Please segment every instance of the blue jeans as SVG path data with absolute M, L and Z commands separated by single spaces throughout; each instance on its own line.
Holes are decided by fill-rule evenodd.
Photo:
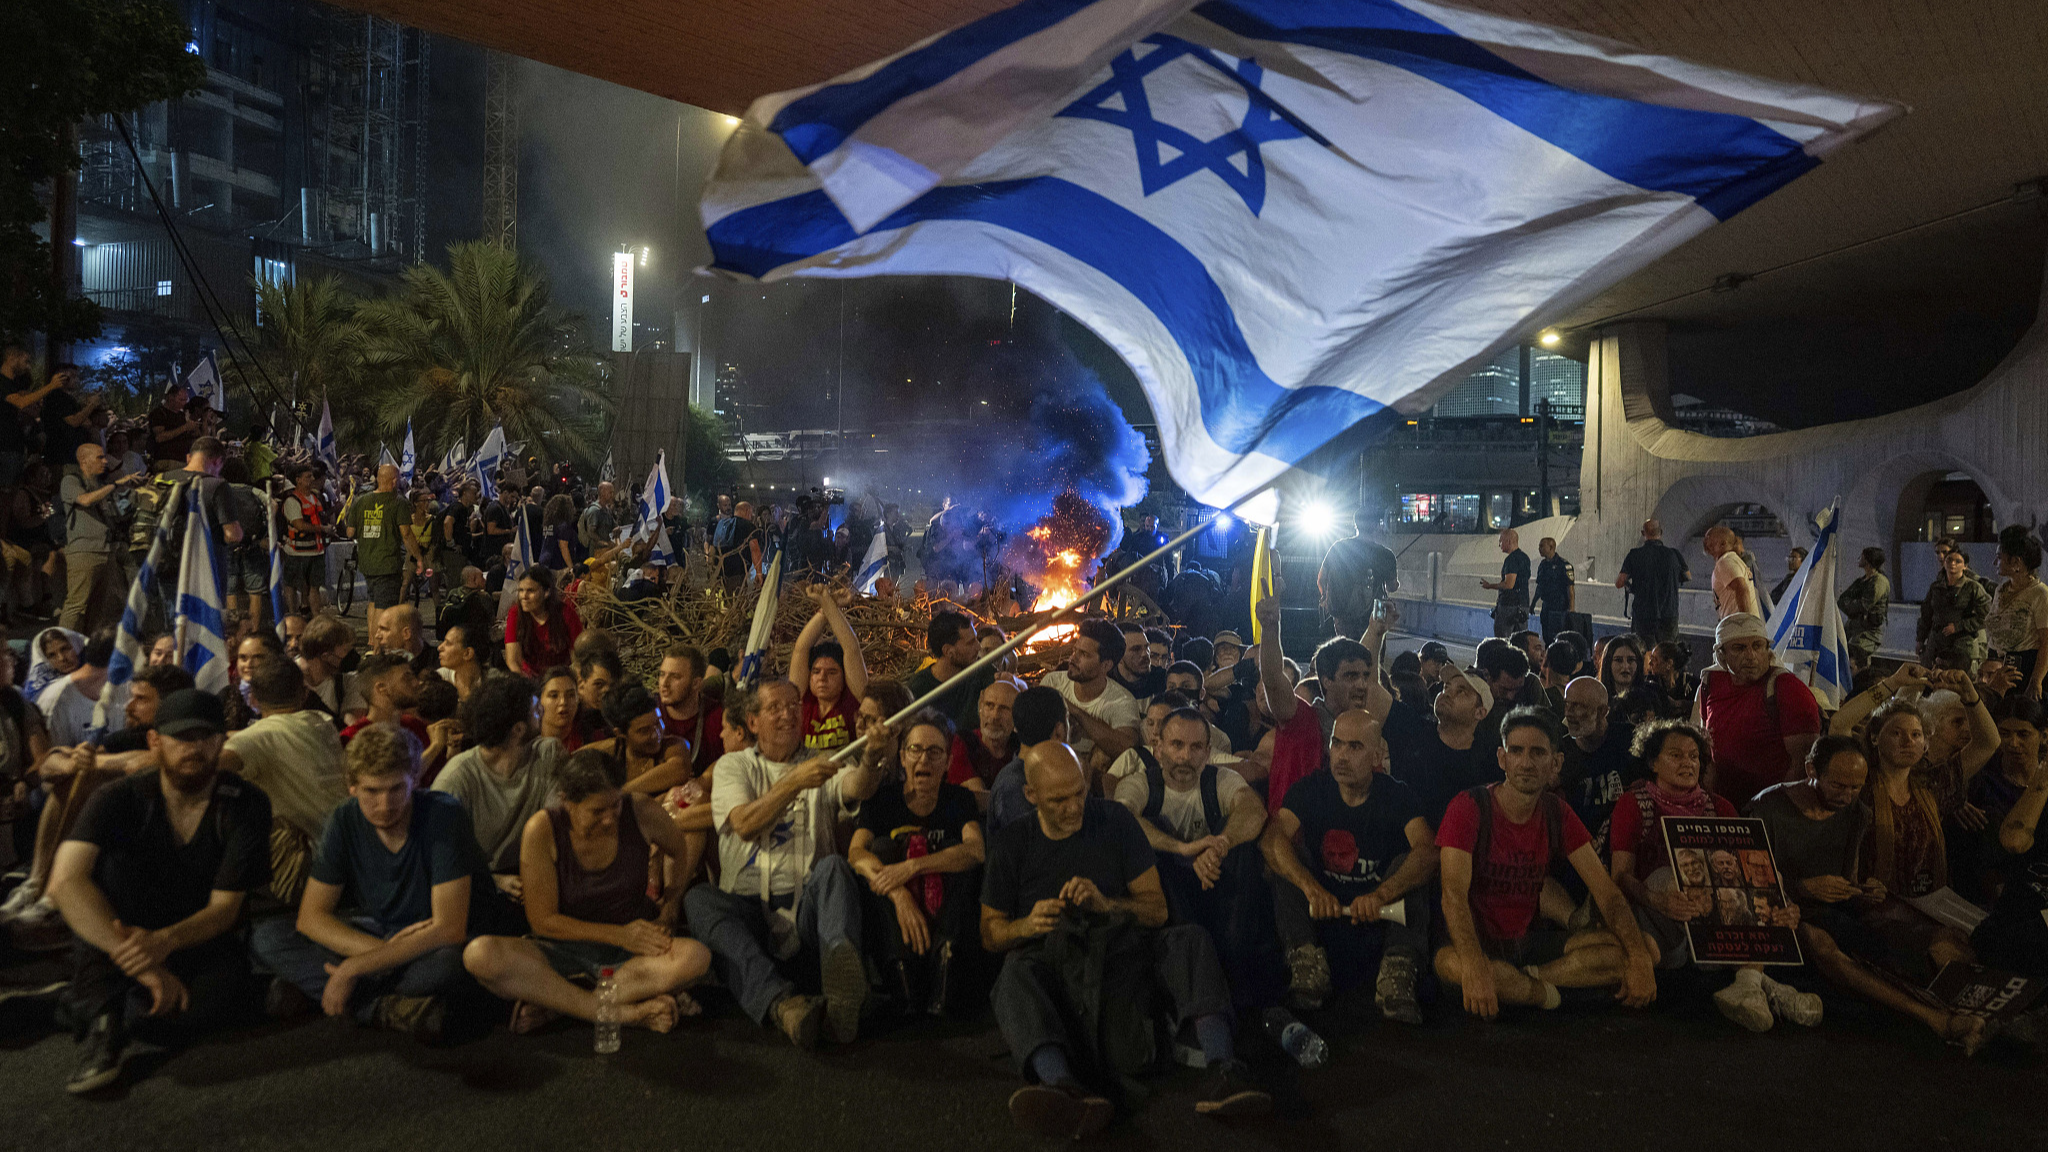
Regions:
M 723 982 L 750 1017 L 765 1025 L 774 1004 L 797 989 L 770 953 L 768 916 L 758 893 L 728 893 L 709 883 L 692 886 L 683 899 L 690 935 L 705 944 L 712 953 Z M 813 951 L 819 961 L 841 940 L 860 946 L 861 907 L 854 873 L 843 856 L 829 856 L 815 862 L 796 899 L 796 931 L 804 949 Z M 790 963 L 804 956 L 800 950 Z
M 406 964 L 358 979 L 351 993 L 347 1011 L 358 1023 L 371 1024 L 376 999 L 386 995 L 417 997 L 446 993 L 465 977 L 460 944 L 436 948 Z M 263 965 L 316 1001 L 322 999 L 328 979 L 324 966 L 345 958 L 297 932 L 294 918 L 288 914 L 257 921 L 251 927 L 251 951 Z M 355 918 L 349 922 L 360 931 L 385 939 L 394 933 L 368 918 Z

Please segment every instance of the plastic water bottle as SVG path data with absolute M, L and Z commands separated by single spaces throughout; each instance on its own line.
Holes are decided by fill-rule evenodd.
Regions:
M 600 1054 L 612 1054 L 620 1051 L 620 1016 L 614 968 L 603 968 L 596 989 L 597 1005 L 595 1015 L 595 1051 Z
M 1277 1006 L 1266 1010 L 1263 1016 L 1263 1025 L 1266 1032 L 1303 1069 L 1313 1069 L 1325 1066 L 1329 1058 L 1329 1050 L 1325 1041 L 1285 1008 Z

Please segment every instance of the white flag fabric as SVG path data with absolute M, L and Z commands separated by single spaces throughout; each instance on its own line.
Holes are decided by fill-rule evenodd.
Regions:
M 380 445 L 380 449 L 379 466 L 388 465 L 396 466 L 397 462 L 387 445 Z
M 136 670 L 146 665 L 145 626 L 150 616 L 151 607 L 158 599 L 158 573 L 168 556 L 170 538 L 175 519 L 175 508 L 168 514 L 161 514 L 150 547 L 129 590 L 123 613 L 117 627 L 115 647 L 108 666 L 108 682 L 117 687 L 125 686 L 132 678 Z M 183 494 L 174 492 L 170 499 L 182 499 Z
M 497 471 L 507 452 L 504 434 L 501 426 L 494 427 L 467 466 L 467 472 L 480 484 L 482 497 L 488 500 L 497 496 Z
M 266 489 L 264 496 L 267 523 L 272 526 L 269 532 L 269 582 L 268 593 L 275 632 L 280 640 L 288 640 L 286 623 L 287 607 L 283 569 L 282 533 L 275 528 L 278 522 L 275 497 Z
M 184 383 L 196 400 L 203 400 L 206 406 L 217 411 L 225 412 L 225 392 L 218 367 L 215 352 L 209 349 L 187 376 Z
M 327 399 L 323 396 L 320 420 L 316 432 L 316 452 L 319 458 L 327 463 L 331 475 L 338 471 L 338 457 L 330 408 Z
M 853 582 L 854 588 L 862 595 L 873 595 L 876 584 L 887 568 L 887 531 L 877 531 L 873 538 Z
M 529 521 L 524 508 L 513 508 L 512 515 L 515 527 L 513 552 L 507 566 L 498 612 L 500 620 L 517 600 L 517 583 L 526 570 L 538 562 L 538 552 L 531 537 Z
M 649 557 L 650 562 L 666 565 L 674 562 L 673 548 L 661 513 L 669 504 L 672 494 L 665 464 L 665 451 L 658 451 L 656 460 L 640 493 L 632 539 L 650 538 L 655 542 Z
M 183 668 L 192 675 L 198 690 L 217 694 L 227 686 L 229 677 L 220 560 L 197 484 L 186 486 L 184 544 L 180 565 L 174 632 Z
M 411 421 L 408 420 L 406 435 L 399 464 L 402 483 L 409 486 L 413 483 L 416 461 L 415 445 Z
M 726 146 L 701 206 L 717 269 L 748 278 L 953 274 L 1011 279 L 1088 325 L 1130 364 L 1147 393 L 1173 477 L 1201 502 L 1220 507 L 1260 489 L 1318 447 L 1389 406 L 1423 406 L 1488 358 L 1819 163 L 1823 155 L 1904 109 L 1646 54 L 1607 40 L 1418 0 L 1214 0 L 1196 5 L 1120 0 L 1027 0 L 823 85 L 759 99 Z
M 1836 528 L 1839 518 L 1840 498 L 1820 517 L 1817 539 L 1766 624 L 1776 661 L 1808 685 L 1816 699 L 1828 710 L 1838 710 L 1853 688 L 1845 625 L 1837 605 L 1836 583 L 1840 549 Z
M 602 466 L 599 479 L 601 483 L 615 482 L 615 469 L 613 453 L 609 449 Z
M 458 439 L 446 453 L 438 466 L 438 470 L 446 480 L 454 482 L 466 459 L 463 441 Z
M 779 582 L 783 555 L 779 550 L 768 566 L 762 580 L 746 649 L 742 657 L 736 680 L 741 689 L 752 688 L 759 680 L 772 643 L 772 631 L 779 604 Z

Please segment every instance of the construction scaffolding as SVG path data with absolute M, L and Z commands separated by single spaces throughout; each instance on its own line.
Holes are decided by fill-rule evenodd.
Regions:
M 519 143 L 516 76 L 517 58 L 495 50 L 488 52 L 485 89 L 483 194 L 482 199 L 482 237 L 506 249 L 516 249 Z
M 309 102 L 309 186 L 301 191 L 302 243 L 325 247 L 331 257 L 416 262 L 425 259 L 428 119 L 429 35 L 382 18 L 333 11 L 326 34 L 314 40 L 309 57 L 309 81 L 325 98 Z

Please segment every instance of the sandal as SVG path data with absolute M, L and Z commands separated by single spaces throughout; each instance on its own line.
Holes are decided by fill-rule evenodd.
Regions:
M 556 1011 L 524 1001 L 518 1001 L 513 1004 L 509 1025 L 510 1031 L 515 1035 L 526 1035 L 552 1022 L 560 1016 Z

